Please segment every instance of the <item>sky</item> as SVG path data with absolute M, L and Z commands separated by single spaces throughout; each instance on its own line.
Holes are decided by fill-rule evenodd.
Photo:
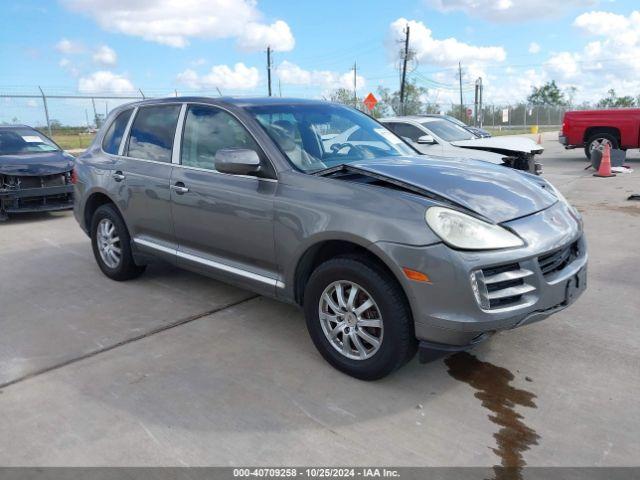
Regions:
M 506 104 L 524 100 L 534 87 L 553 79 L 579 103 L 601 99 L 613 87 L 619 95 L 640 95 L 640 4 L 639 0 L 331 0 L 95 0 L 23 1 L 0 0 L 3 14 L 0 18 L 0 94 L 37 94 L 39 85 L 48 94 L 96 94 L 139 95 L 139 89 L 148 96 L 199 94 L 212 95 L 263 95 L 267 94 L 266 47 L 273 49 L 273 88 L 275 95 L 323 98 L 339 87 L 354 89 L 354 62 L 357 93 L 361 97 L 384 86 L 396 91 L 399 83 L 398 56 L 408 24 L 413 55 L 408 79 L 429 89 L 423 100 L 442 105 L 459 102 L 458 61 L 462 63 L 464 102 L 473 102 L 473 85 L 478 76 L 483 78 L 485 103 Z M 0 99 L 0 121 L 43 122 L 41 99 Z M 83 123 L 94 107 L 87 101 L 49 99 L 50 115 L 67 123 Z M 117 101 L 97 100 L 97 110 L 113 108 Z

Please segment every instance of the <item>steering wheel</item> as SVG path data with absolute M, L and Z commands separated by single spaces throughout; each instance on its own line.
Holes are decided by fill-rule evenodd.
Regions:
M 359 146 L 360 145 L 356 145 L 349 143 L 337 143 L 330 146 L 332 153 L 337 155 L 339 151 L 345 148 L 349 149 L 345 155 L 345 156 L 349 156 L 353 150 L 359 153 L 359 158 L 364 158 L 366 155 L 366 150 Z

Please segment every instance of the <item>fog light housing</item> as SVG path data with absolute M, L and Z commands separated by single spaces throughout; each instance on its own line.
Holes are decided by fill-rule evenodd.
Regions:
M 485 284 L 484 277 L 482 270 L 476 270 L 470 273 L 470 281 L 472 290 L 477 303 L 481 309 L 486 310 L 490 309 L 490 302 L 488 296 L 488 292 L 487 288 Z

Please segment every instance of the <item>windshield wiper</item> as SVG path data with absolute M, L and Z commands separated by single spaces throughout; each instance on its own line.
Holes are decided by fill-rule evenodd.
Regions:
M 312 175 L 317 176 L 324 176 L 346 169 L 348 165 L 347 163 L 343 163 L 330 167 L 318 170 L 311 172 Z

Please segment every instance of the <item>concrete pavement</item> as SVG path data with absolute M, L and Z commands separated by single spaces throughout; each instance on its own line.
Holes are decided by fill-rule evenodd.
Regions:
M 640 202 L 625 201 L 629 193 L 640 193 L 640 155 L 632 155 L 633 174 L 609 179 L 592 178 L 580 150 L 564 152 L 550 134 L 545 135 L 545 174 L 583 213 L 590 250 L 589 289 L 571 308 L 541 323 L 499 334 L 467 356 L 420 366 L 416 360 L 392 376 L 374 383 L 359 382 L 332 369 L 316 352 L 307 334 L 302 316 L 298 309 L 170 267 L 156 266 L 136 281 L 115 284 L 101 275 L 92 257 L 89 242 L 69 213 L 20 217 L 0 226 L 0 379 L 1 465 L 374 465 L 492 466 L 519 459 L 530 466 L 617 466 L 638 464 L 640 417 L 637 395 L 640 390 L 640 296 L 636 293 L 640 284 Z

